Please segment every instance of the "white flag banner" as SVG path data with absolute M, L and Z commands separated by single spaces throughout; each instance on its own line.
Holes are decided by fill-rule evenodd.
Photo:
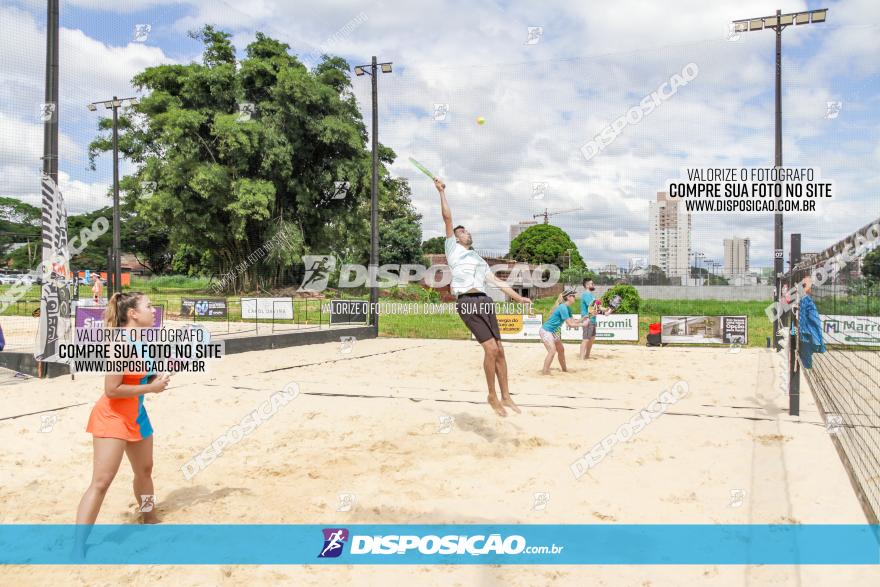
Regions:
M 43 174 L 41 182 L 42 192 L 42 262 L 38 274 L 43 278 L 40 301 L 39 330 L 34 356 L 38 361 L 69 363 L 67 359 L 62 360 L 58 356 L 59 343 L 72 342 L 71 307 L 67 281 L 70 274 L 67 232 L 67 215 L 62 195 L 57 185 L 50 176 Z

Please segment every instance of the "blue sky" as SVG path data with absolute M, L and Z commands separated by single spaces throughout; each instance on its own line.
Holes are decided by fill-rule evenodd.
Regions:
M 479 249 L 507 250 L 507 227 L 544 209 L 584 208 L 554 220 L 571 235 L 591 267 L 647 256 L 648 203 L 681 166 L 770 165 L 773 155 L 773 34 L 768 31 L 745 33 L 737 41 L 726 38 L 730 20 L 773 13 L 763 1 L 707 3 L 694 0 L 667 2 L 437 2 L 417 5 L 391 0 L 376 2 L 336 1 L 315 6 L 265 0 L 244 4 L 198 0 L 182 3 L 140 0 L 112 4 L 90 0 L 62 1 L 61 155 L 62 187 L 72 214 L 106 205 L 111 168 L 109 158 L 102 156 L 95 171 L 87 169 L 87 145 L 96 133 L 98 116 L 83 107 L 89 101 L 133 93 L 130 77 L 152 64 L 197 61 L 202 48 L 185 33 L 208 22 L 231 33 L 240 55 L 258 30 L 290 44 L 298 54 L 322 47 L 354 64 L 368 61 L 372 53 L 395 63 L 395 73 L 380 77 L 380 140 L 399 154 L 391 172 L 409 177 L 426 238 L 440 234 L 439 209 L 433 189 L 406 161 L 412 154 L 446 178 L 455 220 L 469 226 Z M 819 215 L 786 217 L 786 230 L 803 232 L 806 250 L 818 250 L 880 215 L 880 145 L 880 63 L 880 6 L 872 0 L 851 0 L 840 2 L 779 2 L 784 12 L 829 7 L 828 23 L 788 28 L 784 33 L 784 164 L 819 167 L 839 192 Z M 42 135 L 37 115 L 43 89 L 45 3 L 26 0 L 5 1 L 0 8 L 0 166 L 3 193 L 36 203 Z M 773 218 L 766 216 L 702 216 L 694 218 L 693 247 L 719 260 L 724 237 L 751 237 L 753 265 L 770 266 Z M 586 162 L 578 148 L 690 61 L 699 66 L 699 76 L 637 125 L 630 126 L 601 154 Z M 360 104 L 369 104 L 369 83 L 355 77 L 353 87 Z M 144 43 L 132 39 L 136 23 L 153 27 Z M 432 115 L 434 103 L 449 104 L 447 119 L 435 122 Z M 539 43 L 526 44 L 528 27 L 544 27 Z M 827 101 L 843 102 L 837 118 L 825 117 Z M 543 200 L 532 197 L 532 183 L 548 185 Z

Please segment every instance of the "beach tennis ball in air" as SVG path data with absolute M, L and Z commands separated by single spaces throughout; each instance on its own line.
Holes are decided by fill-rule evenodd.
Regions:
M 487 120 L 483 117 L 481 116 L 476 119 L 476 120 L 479 125 L 484 125 L 486 121 Z

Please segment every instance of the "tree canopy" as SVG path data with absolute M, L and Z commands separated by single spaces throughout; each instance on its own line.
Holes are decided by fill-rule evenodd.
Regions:
M 865 256 L 862 263 L 862 274 L 868 279 L 874 282 L 880 282 L 880 247 L 878 247 L 868 253 Z
M 281 231 L 295 235 L 246 268 L 233 285 L 236 290 L 291 283 L 299 274 L 303 254 L 333 254 L 344 262 L 364 263 L 368 260 L 371 159 L 366 128 L 352 91 L 348 65 L 342 58 L 325 56 L 311 71 L 289 52 L 289 46 L 258 32 L 239 62 L 229 34 L 207 26 L 194 34 L 205 46 L 202 63 L 163 65 L 147 68 L 133 78 L 133 84 L 147 95 L 138 104 L 121 112 L 119 149 L 139 170 L 121 181 L 129 221 L 138 228 L 127 242 L 153 267 L 191 274 L 223 274 L 236 267 Z M 410 207 L 407 181 L 390 177 L 385 166 L 395 159 L 394 151 L 380 145 L 380 233 L 390 244 L 382 249 L 383 257 L 417 262 L 421 237 L 418 214 Z M 111 119 L 102 119 L 99 127 L 107 133 L 94 140 L 89 148 L 93 166 L 98 153 L 111 150 Z M 391 247 L 402 247 L 402 253 L 391 253 Z
M 539 224 L 530 227 L 517 236 L 511 243 L 510 250 L 510 256 L 517 260 L 535 264 L 555 264 L 562 269 L 575 268 L 586 268 L 585 264 L 578 251 L 576 246 L 567 233 L 560 228 L 549 224 Z

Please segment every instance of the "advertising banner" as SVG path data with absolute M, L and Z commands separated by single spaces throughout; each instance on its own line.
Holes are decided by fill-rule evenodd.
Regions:
M 597 324 L 596 341 L 639 341 L 638 326 L 639 322 L 638 314 L 611 314 L 611 315 L 597 315 Z M 578 341 L 583 339 L 583 331 L 582 327 L 570 328 L 563 323 L 561 331 L 561 336 L 564 341 Z M 575 318 L 579 319 L 581 314 L 575 314 Z
M 598 317 L 596 341 L 614 341 L 619 340 L 638 341 L 638 314 L 625 314 L 613 315 Z M 540 340 L 538 332 L 544 320 L 541 314 L 530 315 L 500 314 L 497 317 L 502 340 Z M 564 341 L 578 341 L 583 339 L 582 328 L 570 328 L 563 325 L 561 331 L 561 336 Z M 579 314 L 573 316 L 579 319 Z
M 183 298 L 181 301 L 181 317 L 227 317 L 227 303 L 225 299 L 189 298 Z
M 243 319 L 293 319 L 293 305 L 292 298 L 288 297 L 281 297 L 277 298 L 241 298 L 241 310 Z
M 862 316 L 828 315 L 821 315 L 823 336 L 825 344 L 838 344 L 868 346 L 880 346 L 880 316 Z
M 663 343 L 716 344 L 738 344 L 745 345 L 748 341 L 748 321 L 747 316 L 662 316 L 661 321 L 661 334 Z
M 106 306 L 84 306 L 76 308 L 75 319 L 75 328 L 104 328 L 103 316 Z M 153 327 L 158 328 L 162 327 L 163 313 L 163 308 L 157 305 L 155 315 L 154 323 Z

